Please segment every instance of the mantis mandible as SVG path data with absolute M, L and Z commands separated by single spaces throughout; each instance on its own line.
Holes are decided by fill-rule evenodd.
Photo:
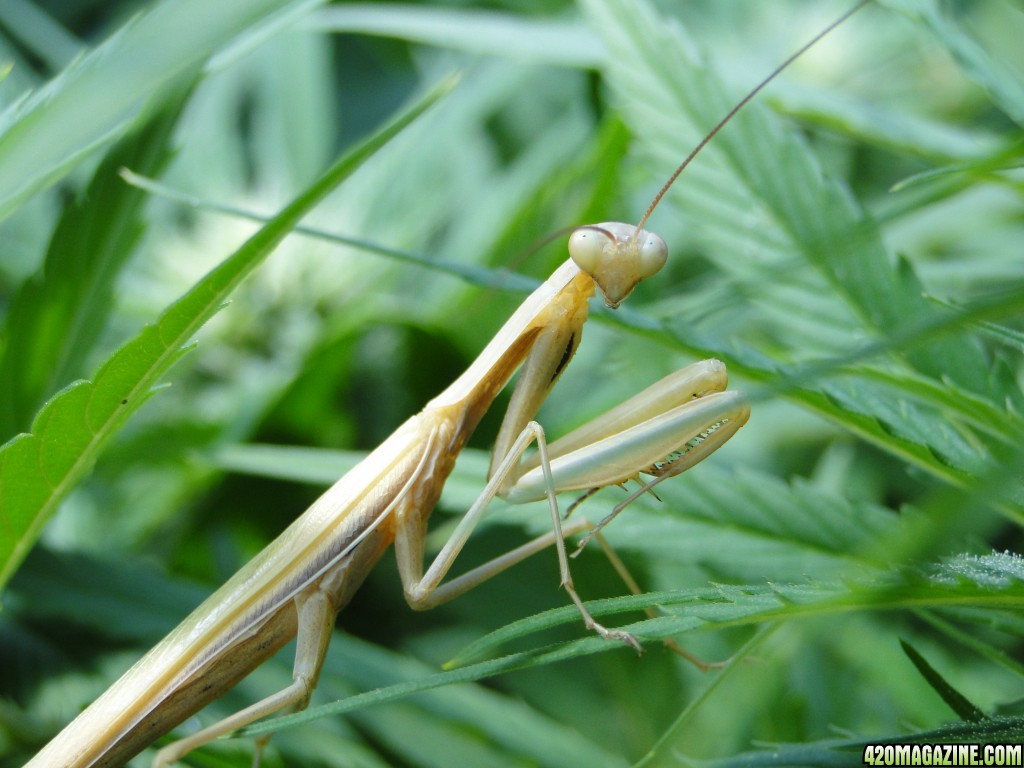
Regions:
M 120 765 L 232 687 L 296 636 L 293 683 L 278 692 L 158 752 L 153 768 L 162 768 L 216 738 L 276 712 L 305 707 L 315 686 L 337 616 L 384 552 L 393 542 L 406 601 L 415 609 L 428 609 L 454 598 L 538 551 L 555 547 L 563 586 L 587 627 L 603 637 L 640 647 L 630 634 L 596 623 L 574 588 L 563 538 L 589 528 L 593 534 L 639 493 L 691 467 L 720 447 L 747 421 L 750 406 L 741 394 L 726 390 L 726 366 L 715 360 L 699 362 L 676 372 L 550 445 L 534 416 L 578 348 L 590 298 L 599 291 L 608 307 L 616 308 L 641 280 L 651 277 L 666 263 L 667 247 L 660 237 L 643 229 L 647 219 L 684 168 L 731 117 L 786 66 L 865 3 L 859 4 L 784 62 L 731 110 L 673 173 L 636 226 L 615 221 L 578 227 L 569 238 L 569 259 L 521 304 L 467 370 L 326 492 L 283 533 L 202 604 L 47 745 L 25 768 L 82 768 Z M 522 369 L 495 443 L 486 486 L 437 555 L 425 568 L 424 539 L 429 516 L 462 448 L 500 391 L 518 369 Z M 517 504 L 548 499 L 553 531 L 463 574 L 446 580 L 451 566 L 495 495 Z M 579 518 L 564 525 L 555 494 L 565 491 L 588 491 L 638 478 L 641 473 L 654 476 L 596 527 Z M 537 444 L 535 457 L 521 461 L 529 445 Z

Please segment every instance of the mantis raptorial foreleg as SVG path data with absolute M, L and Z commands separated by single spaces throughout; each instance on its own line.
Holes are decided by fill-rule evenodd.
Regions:
M 423 536 L 414 526 L 400 526 L 395 542 L 406 598 L 413 608 L 426 609 L 448 601 L 545 546 L 554 545 L 558 555 L 561 583 L 578 609 L 586 626 L 606 638 L 622 640 L 639 649 L 639 645 L 630 634 L 608 629 L 597 623 L 585 608 L 574 587 L 564 542 L 565 534 L 555 495 L 561 491 L 616 484 L 647 471 L 662 471 L 654 463 L 673 452 L 673 475 L 693 466 L 731 437 L 747 419 L 750 411 L 742 395 L 723 391 L 727 383 L 724 366 L 717 361 L 703 361 L 670 375 L 644 391 L 548 446 L 542 426 L 530 421 L 494 470 L 486 487 L 427 570 L 423 573 Z M 547 498 L 552 515 L 552 533 L 450 581 L 441 583 L 488 505 L 498 493 L 516 503 Z M 526 368 L 516 392 L 529 401 L 534 389 L 548 385 L 551 377 L 545 367 Z M 521 456 L 534 441 L 538 447 L 536 457 L 522 464 Z M 570 531 L 589 529 L 588 538 L 598 530 L 583 520 Z M 513 418 L 514 404 L 507 418 Z
M 401 526 L 396 534 L 395 547 L 406 598 L 410 606 L 416 609 L 428 609 L 453 599 L 532 554 L 553 544 L 557 549 L 560 572 L 560 583 L 575 604 L 587 628 L 607 639 L 622 640 L 640 651 L 640 645 L 629 633 L 608 629 L 594 620 L 579 596 L 573 583 L 563 537 L 589 526 L 588 521 L 581 520 L 566 531 L 563 527 L 555 494 L 558 490 L 551 473 L 544 432 L 539 424 L 531 421 L 523 430 L 505 458 L 499 464 L 483 492 L 462 519 L 450 538 L 424 574 L 422 570 L 424 560 L 423 535 L 412 526 Z M 448 582 L 441 583 L 487 507 L 517 468 L 522 455 L 533 441 L 537 443 L 542 467 L 546 478 L 546 493 L 550 509 L 553 531 L 525 545 L 488 562 Z

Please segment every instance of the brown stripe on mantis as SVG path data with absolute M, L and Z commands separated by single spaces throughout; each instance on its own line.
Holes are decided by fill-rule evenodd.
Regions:
M 654 476 L 638 493 L 689 468 L 724 444 L 747 420 L 750 408 L 742 394 L 726 391 L 726 367 L 713 359 L 684 368 L 550 445 L 534 416 L 578 346 L 590 298 L 599 290 L 609 308 L 618 306 L 640 281 L 658 272 L 668 255 L 664 241 L 642 228 L 666 191 L 692 159 L 741 107 L 793 60 L 858 8 L 861 3 L 780 66 L 731 110 L 674 172 L 636 226 L 613 221 L 578 228 L 569 239 L 571 257 L 525 300 L 463 374 L 336 483 L 274 541 L 191 614 L 32 759 L 26 768 L 87 768 L 120 765 L 224 693 L 294 637 L 298 637 L 293 682 L 283 690 L 157 753 L 155 767 L 165 766 L 215 738 L 281 710 L 304 708 L 315 686 L 336 617 L 390 544 L 394 543 L 404 594 L 411 607 L 422 610 L 448 601 L 540 550 L 555 546 L 563 584 L 588 627 L 604 637 L 640 648 L 629 633 L 601 626 L 590 615 L 573 586 L 563 537 L 594 527 L 581 518 L 563 526 L 555 494 L 619 484 L 645 473 Z M 515 371 L 521 372 L 496 440 L 486 485 L 437 556 L 425 567 L 424 541 L 428 519 L 460 450 Z M 553 531 L 490 562 L 448 580 L 449 569 L 495 495 L 514 503 L 548 499 Z M 524 463 L 521 456 L 536 442 L 536 455 Z M 636 497 L 636 493 L 615 509 L 598 528 Z

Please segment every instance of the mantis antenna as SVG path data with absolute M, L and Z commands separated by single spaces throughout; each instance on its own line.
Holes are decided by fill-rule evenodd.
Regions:
M 677 167 L 655 196 L 636 226 L 637 236 L 649 218 L 664 196 L 684 170 L 723 127 L 762 90 L 797 59 L 855 13 L 870 2 L 870 0 L 862 0 L 826 27 L 786 59 L 741 99 L 699 142 Z
M 668 253 L 667 245 L 659 236 L 644 229 L 645 224 L 668 190 L 686 168 L 720 130 L 756 95 L 793 62 L 830 32 L 871 0 L 862 0 L 858 4 L 834 21 L 784 61 L 742 98 L 700 141 L 674 171 L 653 199 L 636 226 L 621 222 L 608 222 L 577 227 L 570 235 L 568 249 L 572 259 L 580 269 L 590 275 L 598 285 L 608 308 L 615 308 L 629 295 L 638 283 L 659 271 L 666 261 Z

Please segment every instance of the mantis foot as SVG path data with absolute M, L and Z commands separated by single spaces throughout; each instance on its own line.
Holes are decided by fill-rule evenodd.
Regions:
M 639 657 L 643 652 L 643 647 L 634 635 L 622 630 L 609 629 L 600 624 L 592 621 L 588 628 L 593 630 L 602 638 L 608 640 L 614 640 L 622 642 L 634 649 Z
M 643 649 L 639 641 L 631 634 L 622 630 L 608 629 L 596 621 L 585 607 L 574 587 L 571 578 L 564 578 L 561 584 L 571 598 L 584 622 L 586 629 L 591 630 L 604 639 L 620 641 L 628 645 L 636 651 L 638 655 L 642 654 Z

